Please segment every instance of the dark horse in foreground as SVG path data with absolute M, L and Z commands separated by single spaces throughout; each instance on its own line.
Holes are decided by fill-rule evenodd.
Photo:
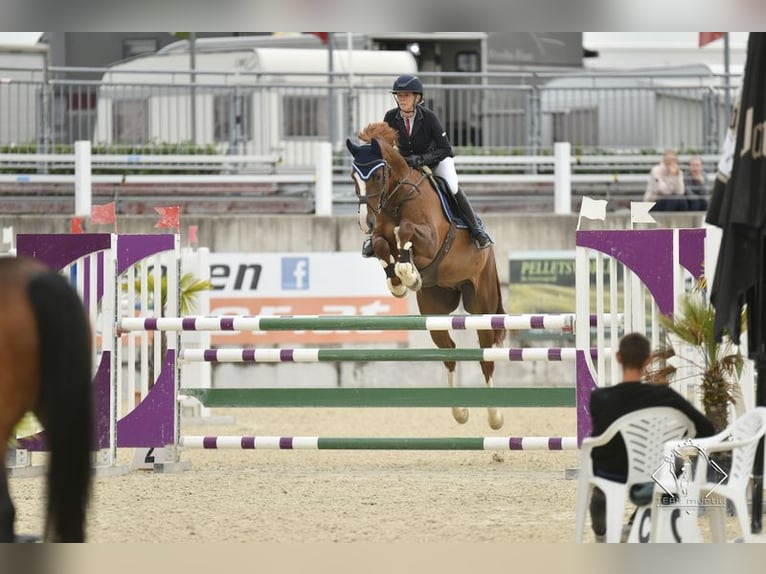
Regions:
M 84 542 L 86 511 L 90 492 L 91 472 L 92 403 L 91 394 L 91 333 L 87 316 L 78 295 L 65 278 L 32 260 L 20 258 L 0 258 L 0 456 L 0 542 L 15 542 L 14 527 L 15 511 L 9 492 L 5 461 L 9 441 L 15 439 L 15 427 L 28 411 L 32 411 L 43 426 L 49 454 L 48 463 L 45 540 L 56 542 Z
M 360 204 L 360 225 L 365 232 L 372 226 L 372 246 L 385 271 L 389 289 L 395 297 L 404 297 L 409 289 L 416 292 L 419 310 L 422 315 L 448 314 L 456 310 L 461 302 L 469 314 L 504 314 L 500 287 L 493 248 L 478 250 L 467 229 L 460 229 L 445 216 L 438 194 L 427 175 L 410 168 L 396 149 L 397 132 L 384 123 L 372 123 L 359 134 L 360 139 L 369 143 L 358 146 L 347 139 L 347 146 L 354 158 L 352 177 Z M 478 335 L 480 346 L 486 348 L 502 344 L 505 330 L 479 330 Z M 451 349 L 456 346 L 448 331 L 430 331 L 431 338 L 438 348 Z M 493 386 L 494 363 L 482 361 L 481 367 L 487 387 Z M 489 408 L 489 424 L 494 430 L 503 427 L 503 416 L 495 408 Z M 446 361 L 449 387 L 455 386 L 455 361 Z M 464 408 L 453 408 L 453 415 L 460 424 L 468 420 L 468 411 Z

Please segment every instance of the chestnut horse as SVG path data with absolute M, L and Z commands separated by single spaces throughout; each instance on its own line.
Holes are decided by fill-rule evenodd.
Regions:
M 48 459 L 45 540 L 57 542 L 84 542 L 86 509 L 90 493 L 92 418 L 91 379 L 91 333 L 88 319 L 78 294 L 63 277 L 32 260 L 21 258 L 0 258 L 0 461 L 5 462 L 9 441 L 15 440 L 15 427 L 28 411 L 32 411 L 46 430 L 43 434 L 49 453 Z M 0 542 L 16 541 L 14 533 L 15 509 L 9 493 L 7 472 L 4 463 L 0 469 Z
M 368 144 L 358 146 L 347 139 L 347 147 L 354 157 L 352 177 L 360 204 L 360 225 L 365 232 L 372 227 L 372 247 L 385 272 L 389 289 L 395 297 L 404 297 L 409 290 L 415 291 L 419 310 L 422 315 L 450 314 L 462 303 L 466 312 L 476 314 L 504 314 L 499 281 L 493 248 L 479 250 L 475 245 L 468 230 L 459 228 L 445 216 L 439 196 L 427 175 L 410 168 L 396 149 L 397 132 L 382 122 L 368 125 L 358 136 Z M 478 330 L 479 345 L 485 349 L 503 343 L 505 330 Z M 451 349 L 456 346 L 448 331 L 430 331 L 430 336 L 438 348 Z M 494 363 L 482 361 L 480 365 L 487 387 L 493 387 Z M 497 430 L 503 426 L 503 415 L 496 409 L 488 409 L 490 427 Z M 464 424 L 468 418 L 468 409 L 455 407 L 451 410 L 456 421 Z M 445 361 L 450 388 L 455 386 L 455 361 Z

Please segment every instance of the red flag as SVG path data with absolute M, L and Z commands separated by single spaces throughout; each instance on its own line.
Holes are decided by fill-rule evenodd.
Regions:
M 80 217 L 72 217 L 70 224 L 70 233 L 75 234 L 80 234 L 84 233 L 83 224 L 84 218 Z
M 328 42 L 329 37 L 329 33 L 327 32 L 312 32 L 310 33 L 320 38 L 322 44 L 327 44 Z
M 168 227 L 176 228 L 180 227 L 180 223 L 179 206 L 174 206 L 170 207 L 160 207 L 154 208 L 161 216 L 157 224 L 155 224 L 155 228 Z
M 116 220 L 115 207 L 115 203 L 112 202 L 104 205 L 92 205 L 90 220 L 91 224 L 105 224 L 114 223 Z
M 723 37 L 724 32 L 699 32 L 699 46 L 700 48 L 718 39 Z
M 197 235 L 198 227 L 197 225 L 189 225 L 188 228 L 188 232 L 187 237 L 189 245 L 195 245 L 198 243 L 198 239 Z

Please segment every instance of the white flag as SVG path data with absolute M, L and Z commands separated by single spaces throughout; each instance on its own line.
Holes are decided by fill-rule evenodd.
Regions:
M 13 227 L 4 227 L 3 229 L 2 236 L 2 240 L 4 244 L 12 244 L 13 240 Z
M 606 220 L 606 212 L 607 200 L 594 200 L 588 197 L 583 197 L 578 220 L 577 229 L 579 230 L 581 219 L 584 217 L 590 219 Z
M 607 200 L 594 200 L 588 197 L 583 197 L 580 212 L 580 217 L 584 217 L 591 219 L 605 220 L 606 214 Z
M 631 202 L 631 224 L 640 223 L 656 223 L 656 220 L 651 216 L 649 212 L 656 202 Z

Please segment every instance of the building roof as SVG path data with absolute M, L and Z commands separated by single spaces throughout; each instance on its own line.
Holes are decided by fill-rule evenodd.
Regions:
M 266 75 L 277 75 L 284 80 L 286 75 L 301 76 L 303 81 L 309 81 L 313 76 L 317 82 L 325 83 L 329 66 L 328 51 L 324 49 L 282 48 L 257 48 L 248 50 L 197 53 L 195 66 L 197 83 L 232 83 L 236 75 L 240 82 L 256 81 Z M 189 54 L 173 52 L 139 57 L 114 65 L 104 76 L 104 81 L 115 83 L 189 83 Z M 333 54 L 333 71 L 341 74 L 350 72 L 356 75 L 379 75 L 388 78 L 404 73 L 417 73 L 417 64 L 411 53 L 404 51 L 335 50 Z

